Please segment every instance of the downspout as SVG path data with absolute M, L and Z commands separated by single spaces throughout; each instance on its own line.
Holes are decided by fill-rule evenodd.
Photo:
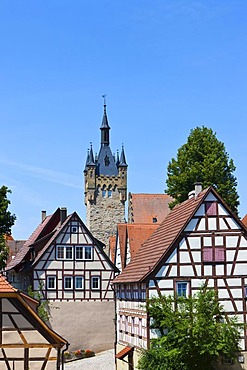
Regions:
M 67 351 L 70 344 L 71 343 L 66 342 L 66 346 L 65 349 L 62 350 L 62 357 L 61 355 L 62 361 L 62 370 L 64 370 L 64 353 Z M 59 369 L 58 370 L 61 368 L 59 366 Z

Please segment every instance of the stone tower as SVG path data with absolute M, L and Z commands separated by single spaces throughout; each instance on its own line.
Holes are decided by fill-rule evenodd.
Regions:
M 93 235 L 99 240 L 105 244 L 107 253 L 109 253 L 109 237 L 116 234 L 117 224 L 125 222 L 125 204 L 127 197 L 127 165 L 123 146 L 121 151 L 120 158 L 118 151 L 116 158 L 112 153 L 110 146 L 109 134 L 110 128 L 108 122 L 105 101 L 104 104 L 104 110 L 101 128 L 101 144 L 98 156 L 93 154 L 92 144 L 88 151 L 84 173 L 85 187 L 86 222 L 87 226 Z

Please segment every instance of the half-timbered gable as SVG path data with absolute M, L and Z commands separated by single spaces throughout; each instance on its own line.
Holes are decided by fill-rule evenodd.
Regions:
M 141 299 L 135 299 L 133 294 L 134 286 L 141 286 L 146 285 L 146 298 L 164 294 L 171 295 L 175 294 L 188 296 L 195 293 L 204 281 L 211 287 L 217 290 L 219 300 L 229 315 L 236 315 L 241 322 L 246 324 L 247 258 L 247 235 L 246 228 L 236 216 L 231 211 L 213 188 L 208 188 L 179 205 L 175 207 L 158 228 L 142 246 L 120 275 L 115 279 L 114 284 L 117 292 L 118 338 L 117 351 L 121 351 L 124 347 L 133 346 L 137 348 L 148 346 L 153 334 L 149 329 L 149 321 L 146 313 L 146 331 L 145 344 L 134 340 L 136 333 L 136 325 L 126 324 L 126 320 L 135 323 L 137 318 L 135 307 L 144 310 L 145 305 Z M 247 349 L 247 338 L 243 333 L 240 343 L 244 354 Z M 134 364 L 134 369 L 137 364 L 138 351 L 131 354 Z M 117 360 L 117 369 L 125 369 L 125 362 Z
M 68 338 L 71 351 L 80 348 L 91 348 L 96 351 L 112 348 L 114 341 L 114 323 L 115 311 L 114 292 L 111 285 L 113 279 L 118 270 L 103 250 L 103 244 L 90 233 L 76 212 L 67 217 L 67 209 L 60 208 L 52 215 L 48 216 L 44 215 L 41 223 L 7 267 L 7 275 L 17 287 L 26 290 L 30 284 L 34 291 L 39 291 L 50 304 L 50 321 L 52 328 Z M 97 335 L 94 334 L 97 327 Z M 65 325 L 66 321 L 70 325 Z
M 38 254 L 33 264 L 33 282 L 34 290 L 38 290 L 41 285 L 45 290 L 45 296 L 50 300 L 103 300 L 114 300 L 114 295 L 110 282 L 113 280 L 116 269 L 104 252 L 100 243 L 91 234 L 87 229 L 76 213 L 72 213 L 66 220 L 44 247 Z
M 61 337 L 48 327 L 39 317 L 35 311 L 38 302 L 25 295 L 14 288 L 0 275 L 0 314 L 1 318 L 0 323 L 1 342 L 0 345 L 0 369 L 7 369 L 26 370 L 30 369 L 37 370 L 43 369 L 50 370 L 60 369 L 62 351 L 62 347 L 68 347 L 68 343 Z

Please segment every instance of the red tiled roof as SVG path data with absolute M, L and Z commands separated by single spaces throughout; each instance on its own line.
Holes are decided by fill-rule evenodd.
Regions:
M 123 268 L 125 267 L 125 263 L 124 258 L 125 260 L 127 238 L 129 242 L 130 252 L 131 260 L 144 242 L 148 239 L 153 232 L 158 228 L 159 224 L 137 224 L 117 224 L 119 242 L 122 267 Z
M 128 346 L 124 347 L 121 351 L 117 353 L 115 357 L 118 359 L 122 360 L 126 355 L 130 354 L 133 350 L 133 348 Z
M 167 194 L 134 194 L 130 193 L 129 219 L 129 223 L 153 223 L 153 219 L 157 219 L 157 222 L 160 223 L 163 221 L 170 211 L 169 207 L 169 203 L 174 199 Z
M 111 260 L 114 264 L 115 258 L 115 252 L 116 240 L 116 236 L 111 236 L 109 237 L 109 241 L 110 257 Z
M 52 236 L 47 242 L 44 246 L 38 253 L 33 262 L 33 264 L 37 263 L 40 258 L 49 247 L 59 234 L 60 233 L 62 228 L 69 222 L 73 215 L 74 214 L 70 214 L 61 225 L 60 225 Z
M 29 238 L 24 244 L 17 254 L 16 255 L 7 265 L 6 270 L 8 270 L 12 269 L 18 265 L 20 263 L 21 263 L 29 251 L 29 247 L 35 242 L 40 235 L 41 233 L 49 222 L 52 216 L 53 215 L 50 215 L 46 217 L 43 222 L 38 225 L 38 226 L 34 231 Z
M 242 222 L 247 228 L 247 214 L 243 217 Z
M 153 271 L 164 255 L 167 250 L 175 241 L 194 213 L 210 190 L 215 191 L 211 187 L 204 190 L 195 198 L 194 197 L 187 200 L 181 204 L 174 207 L 173 211 L 168 215 L 157 229 L 142 246 L 136 254 L 135 256 L 126 267 L 122 273 L 115 278 L 114 283 L 136 282 L 143 281 L 148 274 Z
M 0 275 L 0 293 L 10 293 L 17 292 L 17 289 L 15 289 L 2 275 Z

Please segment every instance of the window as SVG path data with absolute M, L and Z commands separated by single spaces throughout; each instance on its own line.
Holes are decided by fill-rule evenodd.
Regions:
M 224 358 L 224 364 L 228 364 L 232 365 L 233 363 L 233 359 L 229 358 Z
M 135 317 L 131 317 L 131 334 L 134 335 L 135 333 Z
M 92 260 L 92 247 L 88 247 L 88 246 L 84 248 L 85 254 L 84 259 L 88 260 Z
M 75 256 L 76 260 L 82 260 L 83 258 L 83 249 L 85 249 L 81 246 L 76 246 Z
M 107 193 L 106 192 L 106 186 L 104 185 L 102 189 L 102 197 L 105 198 L 106 198 Z
M 110 158 L 106 155 L 104 159 L 105 165 L 105 166 L 109 166 L 110 162 L 109 159 Z
M 108 197 L 111 198 L 112 196 L 112 190 L 108 190 Z
M 92 248 L 91 246 L 76 246 L 75 249 L 75 256 L 76 260 L 92 260 L 93 257 Z
M 65 276 L 64 279 L 64 289 L 73 289 L 73 280 L 72 276 Z
M 204 247 L 203 250 L 203 262 L 225 262 L 225 248 L 223 247 Z
M 244 289 L 245 298 L 247 298 L 247 286 L 245 286 Z
M 123 319 L 122 315 L 120 315 L 119 324 L 119 330 L 122 331 L 123 323 Z
M 178 296 L 182 296 L 186 297 L 187 295 L 187 291 L 188 283 L 186 282 L 177 282 L 176 285 L 176 292 Z
M 66 260 L 64 259 L 72 260 L 73 258 L 73 247 L 71 246 L 57 246 L 57 250 L 56 248 L 57 254 L 57 259 L 61 259 Z
M 125 316 L 125 332 L 127 333 L 129 329 L 128 318 L 128 316 Z
M 153 217 L 153 223 L 157 223 L 157 218 L 155 217 Z
M 47 276 L 47 289 L 52 290 L 52 289 L 56 289 L 56 277 L 54 276 Z
M 79 290 L 84 289 L 84 277 L 82 276 L 75 276 L 75 289 Z
M 72 224 L 71 229 L 71 233 L 77 233 L 78 231 L 78 227 L 77 226 L 73 226 Z
M 142 337 L 142 320 L 143 319 L 139 318 L 138 327 L 138 336 L 141 337 Z
M 216 214 L 216 202 L 206 202 L 205 205 L 205 210 L 207 215 L 210 216 L 215 216 Z
M 92 276 L 91 279 L 91 289 L 94 290 L 99 290 L 100 288 L 100 277 L 98 276 Z

